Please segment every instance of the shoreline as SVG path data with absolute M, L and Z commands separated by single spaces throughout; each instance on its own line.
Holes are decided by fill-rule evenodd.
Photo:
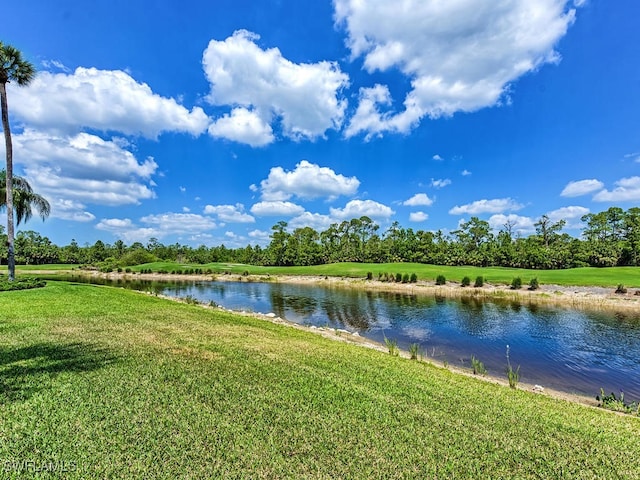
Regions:
M 524 287 L 518 290 L 513 290 L 507 285 L 486 284 L 482 287 L 463 287 L 457 282 L 448 282 L 444 285 L 437 285 L 432 281 L 419 281 L 415 283 L 399 283 L 348 277 L 276 275 L 200 274 L 181 275 L 152 273 L 127 273 L 76 270 L 72 271 L 34 271 L 29 273 L 44 275 L 77 275 L 114 280 L 189 281 L 218 281 L 284 283 L 321 286 L 331 288 L 347 288 L 363 290 L 458 299 L 464 298 L 491 301 L 519 303 L 525 305 L 547 305 L 565 308 L 585 310 L 605 310 L 623 313 L 640 313 L 640 290 L 632 289 L 624 294 L 615 293 L 615 288 L 588 286 L 569 286 L 549 284 L 541 284 L 537 290 L 532 291 Z

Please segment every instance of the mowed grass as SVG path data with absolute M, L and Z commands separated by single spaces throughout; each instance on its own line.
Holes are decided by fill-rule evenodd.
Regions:
M 52 282 L 45 289 L 0 293 L 0 459 L 3 478 L 24 478 L 28 472 L 15 470 L 23 465 L 65 466 L 71 471 L 39 474 L 47 478 L 597 478 L 640 478 L 640 419 L 570 403 L 469 378 L 435 366 L 328 339 L 290 327 L 115 288 Z

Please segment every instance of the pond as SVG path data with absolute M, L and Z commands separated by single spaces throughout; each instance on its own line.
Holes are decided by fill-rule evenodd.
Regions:
M 223 282 L 207 281 L 185 282 L 117 281 L 99 282 L 177 297 L 193 297 L 204 303 L 213 302 L 228 309 L 270 313 L 300 324 L 346 329 L 381 343 L 386 339 L 397 340 L 400 349 L 408 350 L 410 344 L 418 342 L 424 355 L 457 366 L 469 368 L 472 355 L 484 363 L 490 375 L 505 377 L 507 344 L 510 351 L 510 361 L 514 368 L 520 364 L 520 381 L 572 393 L 595 396 L 602 387 L 617 394 L 622 390 L 629 401 L 640 400 L 640 314 L 576 310 L 545 306 L 525 306 L 518 303 L 489 301 L 472 298 L 454 299 L 397 293 L 373 292 L 351 289 L 281 283 Z M 74 281 L 87 281 L 76 276 Z

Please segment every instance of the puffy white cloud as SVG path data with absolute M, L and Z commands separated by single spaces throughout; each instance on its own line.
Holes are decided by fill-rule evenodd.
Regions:
M 425 213 L 421 211 L 417 211 L 419 212 L 411 212 L 409 216 L 409 220 L 412 222 L 421 222 L 425 221 L 429 218 L 428 214 Z
M 260 244 L 265 244 L 269 242 L 270 240 L 270 232 L 269 232 L 256 229 L 249 232 L 248 235 L 250 238 L 256 241 Z
M 599 202 L 615 202 L 640 201 L 640 178 L 638 175 L 633 177 L 623 178 L 616 182 L 617 187 L 611 191 L 606 189 L 601 191 L 594 195 L 593 200 Z
M 11 88 L 12 111 L 18 118 L 33 128 L 59 133 L 76 133 L 85 127 L 101 131 L 117 131 L 129 135 L 140 135 L 154 139 L 163 132 L 182 132 L 198 135 L 205 131 L 210 122 L 208 117 L 199 106 L 190 111 L 173 99 L 163 97 L 153 92 L 147 84 L 139 83 L 123 71 L 112 71 L 78 67 L 73 74 L 40 72 L 28 87 Z
M 445 160 L 438 154 L 434 154 L 436 155 L 433 155 L 432 159 L 437 161 L 441 161 Z
M 51 205 L 51 217 L 78 222 L 89 222 L 95 220 L 95 215 L 86 210 L 86 206 L 80 202 L 56 198 Z
M 259 202 L 253 205 L 250 210 L 254 215 L 261 216 L 293 216 L 298 215 L 304 212 L 304 208 L 294 203 L 285 201 L 262 201 L 264 202 Z
M 432 179 L 431 182 L 431 186 L 435 188 L 442 188 L 447 186 L 451 184 L 452 183 L 450 179 Z
M 407 131 L 409 126 L 404 123 L 405 117 L 398 115 L 394 116 L 388 113 L 382 113 L 379 106 L 388 106 L 392 104 L 392 100 L 390 92 L 387 86 L 377 84 L 373 87 L 369 88 L 360 88 L 359 93 L 359 101 L 358 106 L 347 127 L 344 133 L 347 138 L 354 136 L 362 132 L 366 132 L 365 140 L 370 140 L 373 136 L 380 137 L 384 131 L 404 132 Z
M 224 115 L 209 126 L 208 133 L 214 137 L 223 138 L 256 147 L 263 146 L 273 142 L 275 138 L 271 126 L 263 121 L 256 112 L 240 107 L 232 110 L 230 115 L 226 114 Z
M 206 100 L 215 105 L 230 105 L 243 107 L 247 110 L 251 109 L 260 118 L 263 125 L 279 121 L 285 136 L 296 139 L 312 139 L 322 136 L 329 129 L 339 129 L 343 121 L 346 104 L 344 99 L 339 98 L 340 91 L 348 85 L 348 77 L 335 62 L 323 61 L 311 64 L 296 64 L 285 58 L 277 47 L 265 50 L 256 44 L 260 36 L 245 30 L 239 30 L 223 41 L 211 40 L 203 55 L 203 67 L 212 89 Z M 241 141 L 239 136 L 231 139 Z
M 51 167 L 37 168 L 25 168 L 26 176 L 36 191 L 52 201 L 76 201 L 78 205 L 82 203 L 90 203 L 111 206 L 117 206 L 129 204 L 138 204 L 141 200 L 155 198 L 155 194 L 149 187 L 134 180 L 130 181 L 124 181 L 105 179 L 89 179 L 66 177 Z
M 330 208 L 331 217 L 342 220 L 349 220 L 354 218 L 358 218 L 362 216 L 367 216 L 371 218 L 383 218 L 385 219 L 391 217 L 395 212 L 389 207 L 380 203 L 370 200 L 352 200 L 347 203 L 344 208 Z
M 403 205 L 408 206 L 429 206 L 433 204 L 433 200 L 426 195 L 428 194 L 422 193 L 418 193 L 409 199 L 403 202 Z
M 501 199 L 494 199 L 490 200 L 484 199 L 472 202 L 473 203 L 460 206 L 456 206 L 449 210 L 449 214 L 458 215 L 465 214 L 476 215 L 484 213 L 502 213 L 506 211 L 516 211 L 524 207 L 510 198 L 503 198 Z
M 141 218 L 139 222 L 147 226 L 140 226 L 128 218 L 121 219 L 117 218 L 103 219 L 96 225 L 97 229 L 110 232 L 116 236 L 128 242 L 144 242 L 153 237 L 161 239 L 170 235 L 178 234 L 192 237 L 205 235 L 209 231 L 215 229 L 217 225 L 211 218 L 195 214 L 167 212 L 162 214 L 148 215 Z
M 49 200 L 52 206 L 51 217 L 83 222 L 93 220 L 93 214 L 86 210 L 88 204 L 115 206 L 130 204 L 138 204 L 142 200 L 154 198 L 152 175 L 156 173 L 158 166 L 152 158 L 139 162 L 132 153 L 121 147 L 122 143 L 119 139 L 108 141 L 94 135 L 83 133 L 67 136 L 26 129 L 21 133 L 13 136 L 14 146 L 14 162 L 24 169 L 26 177 L 37 192 Z M 4 152 L 3 144 L 0 150 Z
M 216 228 L 216 224 L 211 218 L 191 213 L 176 213 L 170 212 L 162 214 L 154 214 L 145 216 L 140 219 L 143 223 L 154 226 L 164 232 L 169 233 L 183 232 L 186 233 L 194 233 L 207 231 Z
M 23 133 L 14 136 L 15 152 L 15 162 L 30 167 L 35 165 L 49 167 L 70 177 L 79 178 L 106 178 L 123 181 L 135 177 L 146 179 L 150 178 L 156 171 L 158 166 L 152 157 L 140 163 L 133 154 L 119 145 L 119 141 L 108 141 L 94 135 L 86 133 L 80 133 L 71 136 L 50 134 L 28 128 Z
M 567 206 L 551 211 L 547 213 L 548 218 L 553 222 L 557 222 L 561 220 L 566 220 L 569 225 L 573 219 L 579 219 L 590 212 L 588 208 L 580 206 Z
M 330 225 L 336 221 L 329 216 L 316 213 L 304 212 L 303 214 L 296 217 L 289 222 L 288 226 L 294 229 L 299 228 L 310 227 L 318 231 L 323 231 L 329 228 Z
M 244 205 L 240 203 L 233 205 L 220 205 L 216 206 L 210 205 L 205 205 L 204 213 L 210 215 L 217 215 L 218 219 L 223 222 L 236 223 L 254 223 L 256 218 L 244 212 Z
M 392 105 L 388 89 L 381 85 L 360 91 L 360 106 L 345 133 L 348 137 L 363 131 L 368 137 L 387 131 L 406 133 L 425 116 L 435 118 L 461 111 L 469 112 L 498 104 L 504 97 L 510 83 L 546 63 L 558 62 L 559 58 L 553 47 L 564 36 L 575 17 L 575 9 L 566 8 L 567 0 L 505 0 L 501 1 L 471 0 L 442 1 L 436 0 L 405 0 L 400 4 L 383 0 L 334 0 L 337 25 L 344 27 L 348 36 L 347 42 L 352 58 L 364 57 L 364 68 L 370 72 L 398 69 L 411 80 L 411 89 L 404 99 L 404 111 L 381 111 L 380 107 Z
M 467 176 L 472 175 L 472 172 L 468 171 L 470 170 L 464 169 L 461 173 L 462 176 Z
M 562 191 L 560 195 L 564 197 L 574 197 L 589 194 L 602 189 L 604 185 L 602 182 L 596 179 L 586 179 L 584 180 L 576 181 L 572 181 L 567 184 Z
M 160 230 L 152 228 L 142 228 L 137 226 L 129 219 L 119 219 L 113 218 L 111 219 L 103 219 L 96 225 L 96 229 L 112 233 L 116 237 L 121 239 L 128 243 L 139 242 L 145 242 L 154 237 L 159 238 L 162 236 Z
M 507 223 L 511 225 L 512 233 L 520 234 L 522 235 L 529 234 L 535 231 L 534 225 L 535 221 L 529 217 L 520 216 L 513 214 L 506 215 L 502 214 L 494 214 L 488 220 L 489 225 L 490 223 L 491 228 L 497 231 L 505 229 Z
M 333 199 L 341 195 L 351 195 L 356 192 L 360 184 L 359 180 L 355 177 L 346 177 L 340 174 L 336 174 L 333 170 L 327 167 L 321 167 L 302 159 L 293 171 L 286 171 L 281 167 L 275 167 L 271 169 L 267 179 L 263 180 L 260 185 L 262 199 L 266 201 L 280 201 L 287 200 L 294 196 L 304 199 L 313 199 L 321 197 Z

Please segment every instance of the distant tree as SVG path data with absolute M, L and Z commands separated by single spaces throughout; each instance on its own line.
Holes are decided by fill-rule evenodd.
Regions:
M 7 212 L 7 236 L 8 280 L 13 281 L 15 277 L 14 226 L 13 171 L 13 153 L 8 111 L 6 84 L 13 81 L 20 86 L 28 85 L 35 76 L 36 71 L 31 63 L 23 59 L 20 50 L 0 42 L 0 102 L 6 154 L 6 191 L 5 195 Z
M 558 234 L 566 224 L 566 220 L 561 220 L 557 222 L 552 222 L 547 215 L 543 215 L 534 225 L 537 234 L 540 238 L 544 246 L 547 247 L 557 238 Z

